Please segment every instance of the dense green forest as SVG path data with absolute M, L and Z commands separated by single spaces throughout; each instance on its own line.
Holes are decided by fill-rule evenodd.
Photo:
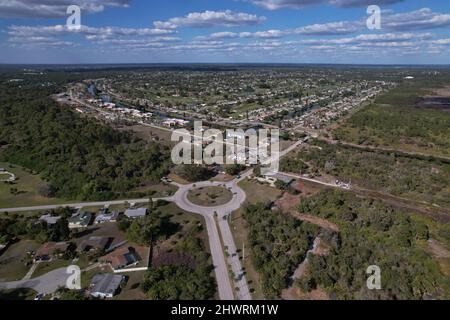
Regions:
M 205 300 L 214 298 L 216 290 L 216 284 L 215 280 L 211 275 L 213 268 L 208 260 L 208 255 L 205 251 L 200 239 L 191 234 L 186 237 L 181 243 L 179 243 L 172 254 L 173 257 L 171 263 L 162 263 L 151 268 L 147 273 L 141 286 L 141 288 L 151 300 Z
M 446 156 L 450 156 L 450 113 L 443 108 L 436 108 L 431 98 L 427 98 L 430 104 L 426 105 L 423 97 L 427 94 L 437 95 L 429 90 L 434 84 L 436 88 L 449 84 L 447 79 L 440 82 L 419 81 L 410 83 L 406 82 L 384 95 L 379 97 L 374 104 L 357 112 L 342 126 L 333 132 L 334 139 L 367 145 L 396 147 L 401 150 L 414 151 Z
M 310 148 L 299 153 L 295 161 L 291 160 L 282 161 L 282 170 L 294 172 L 303 167 L 302 160 L 310 164 L 309 172 L 316 175 L 323 173 L 329 174 L 341 180 L 350 181 L 359 186 L 384 191 L 394 195 L 407 197 L 450 207 L 450 164 L 437 161 L 428 161 L 408 156 L 398 156 L 392 153 L 370 152 L 347 147 L 332 145 L 319 141 L 312 141 L 318 148 Z M 300 166 L 292 164 L 297 162 L 302 163 Z
M 0 83 L 0 160 L 20 165 L 39 173 L 44 180 L 48 181 L 47 195 L 70 199 L 93 200 L 104 200 L 116 198 L 145 182 L 156 182 L 167 172 L 168 152 L 161 145 L 153 144 L 149 145 L 127 133 L 117 131 L 96 121 L 81 117 L 65 107 L 57 105 L 50 97 L 64 83 L 62 79 L 47 86 L 41 85 L 46 78 L 37 80 L 24 82 L 19 86 L 13 83 Z
M 281 290 L 287 287 L 289 282 L 289 278 L 294 272 L 297 267 L 306 257 L 306 253 L 312 244 L 318 231 L 316 226 L 302 222 L 286 214 L 279 212 L 274 212 L 260 205 L 250 205 L 245 209 L 244 216 L 249 228 L 249 242 L 251 246 L 251 255 L 252 263 L 255 268 L 261 275 L 261 285 L 264 295 L 268 298 L 276 298 L 280 296 Z
M 339 225 L 340 230 L 336 242 L 336 235 L 329 235 L 331 239 L 323 239 L 332 247 L 326 256 L 311 255 L 310 259 L 309 276 L 301 280 L 299 284 L 301 288 L 314 289 L 318 284 L 329 293 L 332 298 L 343 299 L 407 299 L 450 298 L 450 279 L 444 275 L 437 262 L 425 249 L 427 245 L 426 241 L 431 237 L 436 238 L 429 226 L 416 216 L 400 212 L 376 200 L 361 199 L 352 194 L 336 190 L 327 190 L 315 196 L 302 201 L 299 208 L 300 212 L 325 218 Z M 377 265 L 381 268 L 382 284 L 382 290 L 368 290 L 366 284 L 367 277 L 366 270 L 369 265 Z M 450 244 L 450 227 L 446 226 L 440 226 L 440 236 L 445 235 Z

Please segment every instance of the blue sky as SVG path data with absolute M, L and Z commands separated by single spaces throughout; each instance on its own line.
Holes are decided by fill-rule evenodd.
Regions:
M 287 63 L 359 63 L 382 64 L 450 64 L 450 1 L 442 0 L 167 0 L 163 1 L 131 0 L 0 0 L 0 63 L 99 63 L 220 62 L 235 63 L 256 62 Z M 377 4 L 381 9 L 381 30 L 369 30 L 366 25 L 368 5 Z M 69 29 L 66 24 L 67 17 L 66 10 L 71 3 L 81 7 L 81 26 L 79 30 Z

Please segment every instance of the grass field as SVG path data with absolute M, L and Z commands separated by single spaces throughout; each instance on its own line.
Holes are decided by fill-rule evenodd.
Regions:
M 64 201 L 60 199 L 48 198 L 38 195 L 38 187 L 45 184 L 38 175 L 34 175 L 27 172 L 19 166 L 9 164 L 0 162 L 0 167 L 7 169 L 10 172 L 16 175 L 17 180 L 12 184 L 8 184 L 4 182 L 0 182 L 0 207 L 9 207 L 32 206 L 63 203 Z M 17 189 L 16 193 L 12 194 L 11 189 Z
M 177 190 L 176 186 L 164 183 L 159 183 L 161 184 L 154 185 L 150 185 L 134 189 L 132 192 L 136 192 L 145 193 L 151 196 L 152 197 L 165 197 L 173 195 Z
M 34 241 L 25 240 L 13 244 L 9 246 L 5 252 L 0 256 L 0 281 L 14 281 L 21 280 L 26 274 L 31 266 L 26 266 L 25 263 L 31 260 L 26 253 L 30 251 L 35 251 L 40 245 Z
M 210 207 L 222 205 L 227 203 L 232 200 L 233 194 L 228 190 L 222 187 L 212 186 L 214 187 L 207 187 L 195 189 L 188 192 L 188 200 L 194 204 L 206 207 Z
M 260 183 L 256 181 L 247 179 L 240 182 L 239 185 L 245 192 L 247 196 L 246 203 L 254 204 L 259 203 L 263 203 L 267 204 L 272 202 L 278 199 L 282 195 L 282 191 L 281 191 L 266 184 Z

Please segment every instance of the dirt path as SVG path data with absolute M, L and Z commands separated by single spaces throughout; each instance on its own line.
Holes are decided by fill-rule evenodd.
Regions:
M 296 218 L 297 218 L 302 221 L 308 222 L 312 224 L 316 225 L 322 228 L 330 230 L 335 232 L 339 232 L 339 227 L 331 222 L 325 219 L 319 217 L 308 215 L 303 214 L 291 211 L 291 214 Z
M 450 258 L 450 251 L 438 242 L 435 240 L 432 239 L 428 240 L 428 245 L 431 252 L 435 257 L 440 258 Z

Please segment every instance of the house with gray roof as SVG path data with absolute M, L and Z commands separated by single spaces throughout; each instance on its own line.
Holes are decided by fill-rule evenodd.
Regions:
M 113 298 L 117 294 L 122 283 L 124 282 L 125 278 L 124 276 L 111 274 L 97 274 L 92 278 L 90 287 L 91 285 L 90 295 L 97 298 Z
M 145 208 L 140 208 L 136 209 L 130 209 L 126 210 L 124 214 L 129 218 L 134 218 L 143 217 L 147 215 L 147 209 Z

